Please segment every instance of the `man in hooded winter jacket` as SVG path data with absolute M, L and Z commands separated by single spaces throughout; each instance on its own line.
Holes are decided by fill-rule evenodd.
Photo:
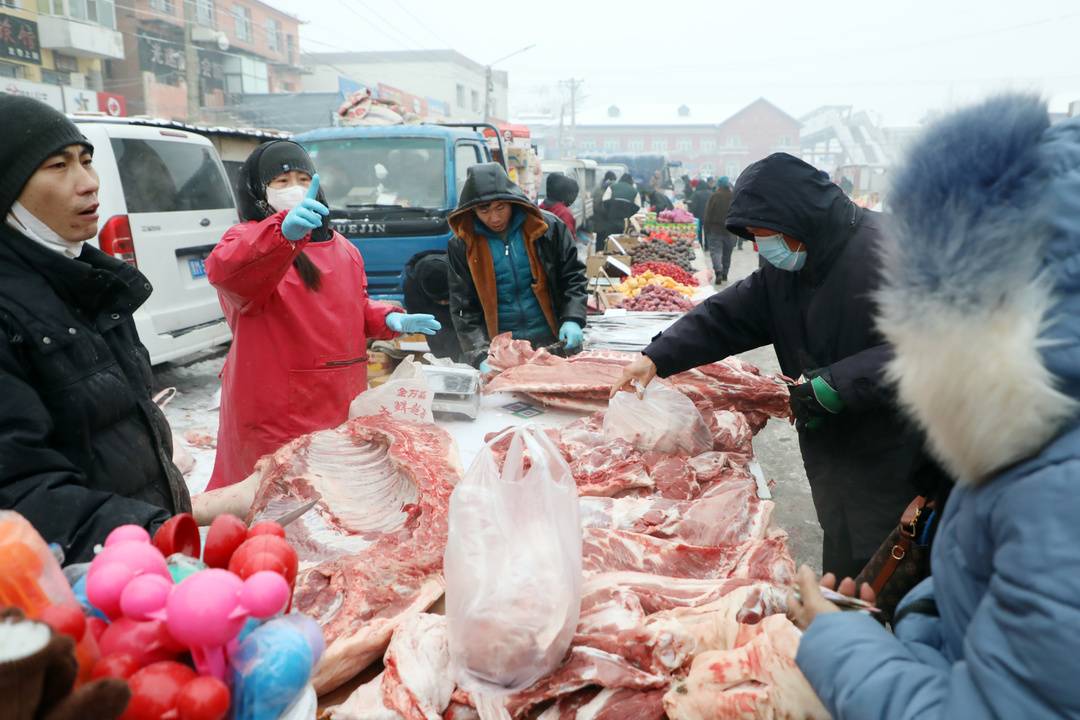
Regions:
M 586 317 L 587 280 L 573 240 L 565 224 L 535 206 L 498 163 L 486 163 L 471 167 L 461 193 L 458 208 L 448 216 L 454 235 L 448 245 L 451 314 L 465 361 L 484 370 L 491 339 L 500 333 L 511 332 L 514 338 L 527 340 L 537 347 L 563 341 L 570 352 L 581 348 Z
M 898 380 L 898 395 L 909 414 L 925 431 L 934 453 L 958 480 L 940 522 L 932 555 L 933 576 L 916 587 L 899 605 L 892 634 L 866 615 L 839 612 L 820 596 L 812 571 L 800 571 L 802 602 L 792 603 L 792 616 L 805 630 L 797 656 L 798 664 L 835 719 L 960 720 L 970 718 L 1080 718 L 1080 656 L 1077 652 L 1080 617 L 1080 310 L 1080 119 L 1051 126 L 1045 102 L 1027 95 L 997 97 L 945 118 L 926 131 L 892 181 L 896 228 L 885 245 L 884 284 L 877 296 L 879 326 L 896 351 L 888 372 Z
M 819 171 L 792 155 L 777 153 L 749 166 L 737 180 L 727 218 L 727 230 L 757 242 L 767 265 L 704 302 L 656 338 L 628 368 L 615 388 L 626 387 L 635 379 L 644 383 L 768 344 L 774 346 L 783 374 L 798 381 L 791 388 L 791 405 L 798 429 L 800 446 L 820 525 L 823 529 L 823 568 L 842 575 L 856 575 L 897 523 L 906 506 L 920 491 L 935 492 L 940 478 L 923 453 L 921 436 L 903 422 L 883 373 L 892 351 L 874 327 L 870 295 L 879 282 L 879 247 L 883 216 L 859 208 Z
M 28 519 L 47 542 L 60 544 L 67 562 L 91 561 L 95 549 L 117 525 L 135 524 L 153 532 L 174 513 L 191 511 L 187 486 L 172 460 L 172 436 L 164 415 L 151 399 L 152 375 L 147 352 L 138 337 L 131 314 L 150 297 L 151 284 L 135 267 L 86 244 L 98 234 L 98 179 L 93 166 L 93 146 L 67 117 L 38 100 L 0 93 L 0 219 L 0 322 L 0 509 L 15 510 Z
M 541 205 L 541 209 L 551 213 L 560 219 L 566 226 L 572 239 L 576 237 L 577 229 L 576 222 L 571 207 L 577 198 L 579 191 L 578 182 L 562 173 L 556 172 L 549 175 L 546 182 L 546 197 Z

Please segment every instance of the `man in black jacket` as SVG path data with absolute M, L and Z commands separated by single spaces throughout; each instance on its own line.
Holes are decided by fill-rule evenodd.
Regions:
M 0 507 L 23 514 L 47 540 L 61 545 L 68 563 L 91 560 L 94 548 L 118 525 L 137 524 L 152 532 L 173 514 L 191 510 L 185 481 L 171 459 L 171 435 L 166 419 L 151 399 L 151 372 L 148 353 L 139 341 L 131 315 L 150 295 L 151 284 L 132 266 L 84 243 L 97 235 L 98 179 L 92 165 L 93 147 L 66 116 L 33 99 L 0 94 L 0 215 L 6 219 L 0 226 Z
M 632 176 L 628 173 L 624 173 L 617 182 L 612 183 L 605 191 L 602 197 L 602 203 L 608 224 L 608 234 L 618 234 L 623 232 L 626 220 L 634 215 L 641 209 L 642 199 L 635 186 Z
M 924 488 L 918 486 L 925 463 L 922 438 L 902 421 L 884 374 L 892 352 L 874 326 L 871 296 L 879 283 L 878 245 L 882 234 L 881 215 L 860 209 L 814 167 L 788 154 L 777 153 L 749 166 L 737 181 L 727 220 L 728 231 L 755 240 L 768 265 L 704 302 L 655 339 L 629 367 L 615 389 L 629 386 L 635 379 L 643 383 L 772 343 L 785 376 L 800 379 L 791 388 L 791 404 L 796 420 L 804 463 L 824 537 L 823 570 L 854 577 L 897 523 L 906 505 Z
M 509 178 L 500 163 L 487 163 L 470 167 L 457 207 L 448 219 L 455 236 L 448 243 L 451 316 L 462 347 L 464 361 L 484 370 L 491 339 L 500 333 L 511 332 L 515 339 L 526 339 L 536 347 L 563 341 L 569 351 L 581 348 L 586 317 L 587 279 L 574 242 L 564 224 L 551 214 L 538 209 Z
M 592 194 L 593 204 L 593 226 L 596 230 L 595 242 L 597 251 L 603 251 L 607 237 L 611 232 L 611 224 L 607 217 L 606 209 L 603 202 L 604 195 L 608 187 L 616 181 L 616 175 L 613 171 L 609 170 L 604 173 L 602 183 L 597 185 Z
M 429 314 L 436 317 L 442 328 L 433 335 L 427 336 L 427 343 L 434 357 L 453 359 L 456 363 L 461 361 L 461 346 L 452 323 L 449 304 L 449 267 L 446 252 L 431 249 L 414 255 L 405 266 L 403 284 L 404 304 L 407 312 L 417 314 Z

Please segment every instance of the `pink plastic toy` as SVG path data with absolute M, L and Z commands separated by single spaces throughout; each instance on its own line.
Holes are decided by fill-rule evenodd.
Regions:
M 133 524 L 116 528 L 106 539 L 104 549 L 94 558 L 87 576 L 86 592 L 89 602 L 112 620 L 121 616 L 121 597 L 128 584 L 136 578 L 145 575 L 155 575 L 171 581 L 165 558 L 150 542 L 149 534 L 142 528 Z
M 257 572 L 244 582 L 234 574 L 220 569 L 209 569 L 195 573 L 166 593 L 162 592 L 164 585 L 148 578 L 132 584 L 124 595 L 124 605 L 133 617 L 165 619 L 170 634 L 180 643 L 189 648 L 199 673 L 227 680 L 226 649 L 234 641 L 249 616 L 261 619 L 270 617 L 281 611 L 288 602 L 290 591 L 288 584 L 278 573 L 267 571 Z

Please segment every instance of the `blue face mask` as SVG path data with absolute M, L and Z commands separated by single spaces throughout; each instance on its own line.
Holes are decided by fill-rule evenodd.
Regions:
M 788 247 L 787 243 L 781 234 L 754 238 L 758 246 L 759 253 L 765 260 L 778 269 L 786 271 L 800 271 L 806 263 L 807 255 L 806 250 L 793 251 Z

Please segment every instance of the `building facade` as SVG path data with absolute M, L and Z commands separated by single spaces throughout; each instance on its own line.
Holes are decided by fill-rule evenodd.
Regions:
M 305 53 L 303 57 L 304 68 L 303 85 L 304 92 L 338 92 L 350 87 L 366 86 L 376 92 L 381 84 L 404 94 L 421 98 L 428 109 L 439 108 L 437 114 L 452 120 L 479 121 L 484 119 L 485 112 L 487 68 L 453 50 L 416 51 L 357 52 L 353 53 Z M 491 70 L 490 119 L 505 120 L 508 116 L 508 75 L 503 71 Z
M 131 113 L 194 121 L 201 121 L 204 107 L 226 109 L 234 98 L 245 95 L 297 91 L 300 85 L 299 48 L 299 20 L 257 0 L 123 0 L 116 8 L 117 25 L 123 36 L 125 58 L 107 63 L 106 87 L 126 94 Z M 188 38 L 196 49 L 199 109 L 195 118 L 188 109 Z
M 1 0 L 0 5 L 0 91 L 34 97 L 66 112 L 107 112 L 114 115 L 127 114 L 123 95 L 104 92 L 103 62 L 125 57 L 121 33 L 117 31 L 114 0 Z
M 660 154 L 682 163 L 682 171 L 692 176 L 727 176 L 734 180 L 747 165 L 774 152 L 787 152 L 798 156 L 800 149 L 800 122 L 765 99 L 759 99 L 724 117 L 699 117 L 687 106 L 656 109 L 647 112 L 610 106 L 599 116 L 592 114 L 581 116 L 572 130 L 568 125 L 540 124 L 533 120 L 528 123 L 539 137 L 546 157 L 604 154 Z

